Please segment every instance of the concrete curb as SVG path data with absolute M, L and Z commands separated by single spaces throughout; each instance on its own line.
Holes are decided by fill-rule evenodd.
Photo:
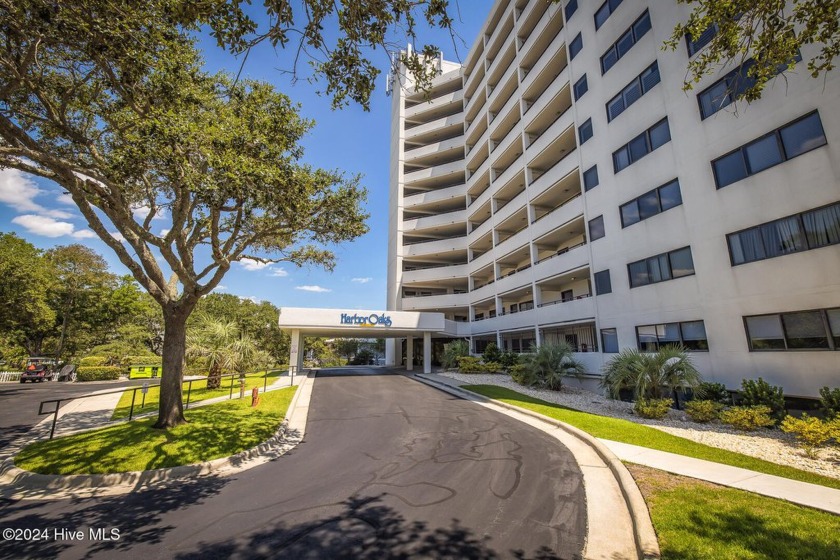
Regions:
M 305 426 L 306 410 L 298 403 L 301 393 L 311 389 L 311 379 L 315 375 L 309 374 L 301 380 L 289 406 L 287 414 L 274 436 L 259 445 L 231 456 L 195 464 L 144 471 L 120 473 L 77 475 L 48 475 L 30 472 L 16 467 L 12 458 L 5 460 L 0 467 L 0 497 L 18 500 L 39 499 L 63 499 L 71 497 L 87 497 L 120 495 L 141 489 L 145 487 L 166 482 L 210 476 L 226 476 L 247 470 L 281 456 L 297 445 L 303 438 L 300 419 L 294 418 L 295 412 L 304 417 L 303 422 Z
M 616 480 L 628 507 L 633 527 L 634 536 L 638 557 L 645 559 L 660 559 L 659 545 L 646 503 L 634 479 L 622 462 L 602 443 L 592 436 L 572 426 L 526 409 L 491 399 L 460 387 L 444 384 L 422 377 L 422 374 L 415 374 L 414 378 L 428 385 L 457 396 L 463 395 L 480 402 L 491 403 L 536 419 L 563 430 L 577 438 L 593 449 L 609 468 Z

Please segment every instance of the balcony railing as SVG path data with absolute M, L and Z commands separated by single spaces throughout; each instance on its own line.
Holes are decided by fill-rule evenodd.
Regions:
M 538 260 L 535 264 L 539 264 L 543 262 L 551 259 L 563 254 L 567 253 L 572 250 L 579 247 L 586 245 L 586 241 L 577 244 L 572 246 L 562 248 L 553 254 Z
M 537 305 L 537 307 L 542 307 L 574 301 L 591 297 L 591 294 L 583 294 L 569 298 L 551 301 L 542 303 Z

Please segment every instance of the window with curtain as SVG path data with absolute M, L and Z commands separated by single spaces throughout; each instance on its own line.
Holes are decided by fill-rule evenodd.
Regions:
M 780 350 L 797 351 L 820 350 L 840 350 L 840 308 L 831 308 L 790 312 L 744 317 L 747 338 L 751 351 Z

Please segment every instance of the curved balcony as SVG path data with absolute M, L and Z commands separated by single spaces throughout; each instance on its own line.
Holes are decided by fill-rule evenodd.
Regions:
M 410 107 L 405 110 L 405 119 L 418 120 L 432 118 L 436 118 L 434 115 L 438 112 L 445 111 L 449 105 L 458 104 L 459 110 L 462 109 L 463 101 L 463 90 L 459 90 L 434 98 L 414 106 Z
M 403 208 L 408 209 L 417 206 L 431 204 L 457 198 L 464 198 L 466 193 L 465 185 L 457 185 L 451 187 L 425 192 L 404 197 L 403 202 Z
M 430 229 L 456 224 L 465 224 L 466 220 L 466 209 L 459 210 L 406 220 L 403 222 L 402 229 L 403 233 L 414 233 Z
M 404 153 L 404 163 L 411 163 L 423 158 L 437 155 L 441 152 L 462 148 L 464 144 L 464 137 L 463 135 L 407 150 Z
M 430 180 L 453 177 L 459 174 L 463 177 L 464 169 L 464 163 L 462 159 L 452 162 L 415 171 L 412 171 L 404 174 L 404 184 L 409 186 L 415 183 L 426 182 L 431 182 Z
M 404 133 L 406 141 L 419 138 L 425 135 L 442 134 L 448 130 L 460 126 L 463 130 L 463 113 L 458 114 L 445 117 L 407 129 Z
M 468 274 L 468 264 L 453 264 L 406 271 L 402 271 L 402 283 L 407 284 L 429 282 L 454 278 L 466 278 Z
M 462 251 L 467 249 L 467 237 L 459 237 L 420 242 L 408 245 L 403 245 L 402 250 L 402 256 L 410 258 L 426 256 L 457 251 Z
M 465 294 L 437 294 L 439 295 L 408 297 L 401 297 L 401 309 L 405 311 L 416 311 L 458 307 L 466 307 L 468 296 Z
M 535 309 L 535 317 L 538 324 L 543 325 L 570 321 L 592 319 L 595 317 L 595 305 L 594 298 L 590 297 L 582 297 L 577 299 L 550 305 L 543 305 Z
M 532 267 L 535 280 L 540 281 L 565 272 L 571 270 L 583 267 L 589 265 L 589 253 L 584 243 L 566 250 L 562 250 L 556 254 L 548 258 L 544 258 Z
M 536 221 L 531 226 L 532 235 L 536 239 L 548 233 L 557 228 L 559 224 L 566 224 L 574 220 L 583 216 L 583 200 L 581 196 L 578 196 L 563 205 L 555 209 Z

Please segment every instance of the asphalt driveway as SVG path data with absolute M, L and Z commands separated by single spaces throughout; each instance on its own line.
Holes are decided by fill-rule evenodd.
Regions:
M 0 542 L 0 557 L 119 558 L 545 558 L 572 558 L 580 556 L 586 531 L 586 508 L 581 473 L 571 454 L 556 440 L 513 419 L 426 386 L 400 375 L 383 375 L 381 369 L 344 369 L 320 373 L 314 384 L 305 440 L 293 452 L 231 478 L 211 478 L 110 498 L 53 501 L 0 502 L 2 527 L 44 527 L 83 531 L 84 539 L 49 538 L 35 542 Z M 118 529 L 119 539 L 102 540 L 102 530 Z

